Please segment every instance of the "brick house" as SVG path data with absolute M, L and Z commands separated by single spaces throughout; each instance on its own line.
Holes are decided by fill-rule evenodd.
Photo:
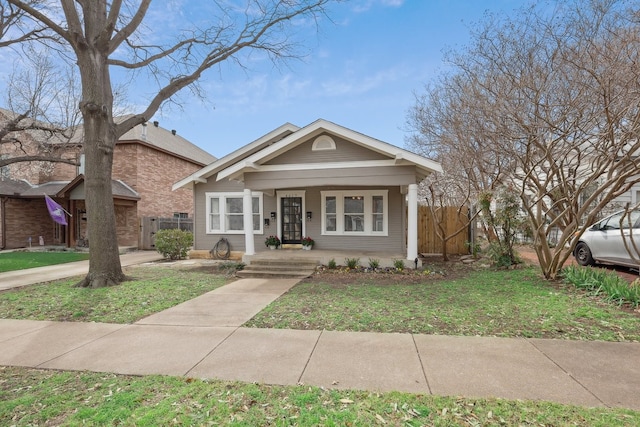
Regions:
M 82 141 L 81 135 L 76 135 L 69 144 L 50 140 L 43 142 L 35 132 L 23 132 L 18 137 L 23 143 L 21 149 L 34 152 L 44 148 L 58 150 L 63 157 L 75 161 L 77 165 L 61 163 L 37 162 L 17 163 L 0 168 L 0 249 L 6 249 L 40 245 L 41 241 L 46 245 L 65 245 L 71 247 L 86 243 L 86 221 L 84 201 L 84 187 Z M 193 194 L 188 190 L 172 191 L 172 184 L 215 160 L 213 156 L 183 138 L 174 130 L 162 129 L 157 121 L 137 126 L 121 137 L 115 146 L 112 180 L 119 246 L 140 246 L 140 222 L 143 217 L 193 217 Z M 72 215 L 68 220 L 68 226 L 60 226 L 50 218 L 44 200 L 44 195 L 50 196 Z M 14 156 L 16 148 L 15 144 L 1 144 L 0 156 Z M 6 110 L 0 110 L 0 121 L 9 114 Z

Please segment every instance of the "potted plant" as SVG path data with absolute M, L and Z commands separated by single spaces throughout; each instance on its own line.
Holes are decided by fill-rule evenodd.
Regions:
M 307 236 L 302 239 L 302 248 L 305 250 L 311 250 L 315 242 L 314 241 L 311 237 Z
M 281 244 L 280 239 L 276 236 L 270 235 L 270 236 L 266 238 L 265 243 L 266 246 L 273 250 L 278 248 Z

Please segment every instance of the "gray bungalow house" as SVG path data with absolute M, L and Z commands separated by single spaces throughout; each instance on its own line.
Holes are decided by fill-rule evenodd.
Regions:
M 233 250 L 251 256 L 266 249 L 265 238 L 271 235 L 278 236 L 284 247 L 296 248 L 307 235 L 315 241 L 314 250 L 401 253 L 411 262 L 417 257 L 418 183 L 431 173 L 442 171 L 439 164 L 421 156 L 322 119 L 301 128 L 290 124 L 286 124 L 175 183 L 172 189 L 191 188 L 194 196 L 194 250 L 210 251 L 222 236 L 227 238 Z

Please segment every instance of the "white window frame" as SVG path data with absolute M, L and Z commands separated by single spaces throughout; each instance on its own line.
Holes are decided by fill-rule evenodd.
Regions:
M 225 219 L 226 213 L 226 198 L 243 198 L 245 193 L 239 192 L 205 192 L 206 206 L 206 234 L 244 234 L 245 230 L 226 230 L 226 223 Z M 219 198 L 219 205 L 220 229 L 212 229 L 211 220 L 211 198 Z M 259 229 L 253 230 L 254 234 L 264 234 L 263 223 L 263 192 L 252 192 L 252 198 L 258 198 L 259 211 L 258 213 L 260 220 L 258 221 Z
M 388 190 L 347 190 L 343 191 L 321 191 L 321 235 L 369 236 L 388 236 L 389 221 L 388 198 Z M 344 222 L 344 197 L 361 196 L 364 198 L 364 227 L 363 231 L 345 231 Z M 373 231 L 373 196 L 381 196 L 383 199 L 383 231 Z M 326 197 L 336 197 L 336 231 L 326 231 Z

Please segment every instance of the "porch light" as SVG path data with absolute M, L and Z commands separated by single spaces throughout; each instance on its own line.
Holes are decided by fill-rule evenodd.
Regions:
M 312 218 L 312 213 L 313 212 L 309 211 L 307 212 L 306 213 L 306 218 L 309 222 Z
M 276 212 L 270 212 L 270 218 L 274 220 L 276 219 Z

